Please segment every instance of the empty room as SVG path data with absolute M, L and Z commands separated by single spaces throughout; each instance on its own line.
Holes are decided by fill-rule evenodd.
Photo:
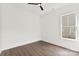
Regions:
M 0 3 L 0 29 L 1 27 L 0 34 L 0 56 L 79 56 L 79 3 Z

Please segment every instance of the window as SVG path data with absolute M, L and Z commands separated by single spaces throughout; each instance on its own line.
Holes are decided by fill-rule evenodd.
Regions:
M 74 13 L 73 14 L 63 15 L 62 18 L 62 37 L 65 38 L 76 39 L 76 29 L 75 31 L 76 27 L 76 17 Z

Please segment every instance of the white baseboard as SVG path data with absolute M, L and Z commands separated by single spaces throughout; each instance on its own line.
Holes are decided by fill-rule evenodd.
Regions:
M 71 50 L 79 52 L 79 46 L 78 48 L 79 44 L 75 44 L 74 46 L 66 45 L 64 43 L 60 42 L 51 41 L 43 40 L 43 41 L 53 44 L 66 48 Z M 62 44 L 61 45 L 61 43 L 62 43 Z M 77 46 L 77 47 L 76 48 L 76 46 Z
M 2 51 L 13 48 L 24 45 L 28 44 L 39 41 L 42 39 L 37 39 L 39 40 L 35 40 L 22 43 L 18 43 L 18 45 L 11 46 L 6 48 L 2 48 L 1 51 Z

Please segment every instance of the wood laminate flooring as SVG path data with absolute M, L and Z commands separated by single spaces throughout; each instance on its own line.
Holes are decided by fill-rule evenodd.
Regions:
M 62 47 L 51 44 L 43 41 L 40 41 L 36 42 L 29 44 L 21 46 L 14 48 L 6 50 L 1 53 L 1 56 L 79 56 L 79 52 L 76 52 Z

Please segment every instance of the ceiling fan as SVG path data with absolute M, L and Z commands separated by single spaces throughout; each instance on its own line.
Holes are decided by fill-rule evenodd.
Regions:
M 42 11 L 44 10 L 42 6 L 41 7 L 41 3 L 27 3 L 31 5 L 35 5 L 39 6 Z

